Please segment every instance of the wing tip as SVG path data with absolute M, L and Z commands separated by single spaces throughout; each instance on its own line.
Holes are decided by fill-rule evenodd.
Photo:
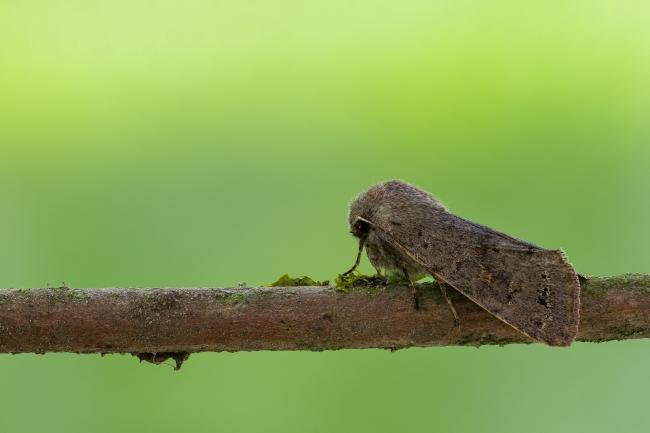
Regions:
M 565 287 L 569 296 L 569 303 L 570 309 L 568 313 L 559 315 L 564 319 L 557 324 L 553 327 L 557 331 L 539 340 L 548 345 L 556 347 L 568 347 L 575 341 L 578 334 L 580 320 L 581 302 L 581 286 L 579 276 L 570 262 L 566 253 L 563 249 L 549 250 L 558 256 L 560 264 L 567 275 L 567 281 Z

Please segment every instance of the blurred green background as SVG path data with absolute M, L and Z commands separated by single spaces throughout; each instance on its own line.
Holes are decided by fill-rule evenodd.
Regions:
M 73 287 L 144 286 L 223 286 L 268 283 L 284 272 L 327 280 L 351 265 L 357 245 L 346 229 L 347 201 L 373 182 L 400 177 L 431 191 L 458 214 L 549 248 L 563 247 L 580 273 L 601 275 L 649 271 L 650 168 L 650 5 L 640 1 L 257 1 L 0 1 L 0 287 L 37 287 L 64 282 Z M 195 354 L 178 374 L 169 367 L 140 364 L 131 356 L 0 355 L 0 432 L 396 432 L 576 432 L 647 431 L 650 342 L 577 343 L 567 350 L 534 345 L 499 347 L 282 353 Z

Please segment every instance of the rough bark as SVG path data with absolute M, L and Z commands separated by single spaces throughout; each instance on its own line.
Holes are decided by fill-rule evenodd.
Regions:
M 400 348 L 412 346 L 431 346 L 530 343 L 528 338 L 493 317 L 458 293 L 450 293 L 461 320 L 460 327 L 455 327 L 453 318 L 435 283 L 419 284 L 420 310 L 414 311 L 410 290 L 405 287 L 356 288 L 347 293 L 339 293 L 329 286 L 230 288 L 129 288 L 83 289 L 60 288 L 0 290 L 0 353 L 44 352 L 70 352 L 135 353 L 145 360 L 159 362 L 165 357 L 184 358 L 188 352 L 209 351 L 293 350 L 320 350 L 350 348 Z M 613 277 L 595 277 L 582 281 L 582 304 L 578 341 L 600 341 L 650 337 L 650 275 L 629 274 Z

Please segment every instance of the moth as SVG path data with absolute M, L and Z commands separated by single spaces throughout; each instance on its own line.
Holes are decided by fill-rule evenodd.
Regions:
M 569 346 L 575 338 L 578 330 L 580 302 L 580 286 L 577 274 L 567 260 L 562 250 L 548 250 L 455 215 L 429 193 L 403 181 L 393 180 L 372 186 L 351 201 L 348 220 L 351 233 L 359 239 L 359 249 L 354 266 L 345 275 L 357 269 L 364 247 L 370 261 L 379 273 L 383 271 L 401 273 L 411 284 L 415 304 L 417 309 L 417 296 L 413 282 L 429 274 L 437 280 L 456 320 L 457 314 L 445 291 L 445 285 L 452 287 L 497 318 L 535 340 L 554 346 Z

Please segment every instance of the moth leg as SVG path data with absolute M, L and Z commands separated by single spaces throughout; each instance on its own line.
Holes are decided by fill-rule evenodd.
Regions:
M 411 288 L 411 292 L 413 300 L 413 302 L 415 310 L 419 310 L 419 300 L 417 291 L 415 286 L 412 280 L 411 279 L 409 274 L 405 267 L 402 266 L 401 269 L 403 273 Z
M 355 262 L 352 268 L 342 274 L 342 276 L 345 276 L 355 271 L 357 267 L 358 267 L 360 263 L 361 257 L 365 243 L 365 238 L 360 238 L 359 243 L 358 252 L 356 257 Z
M 453 315 L 454 319 L 454 324 L 459 327 L 460 323 L 459 317 L 451 300 L 448 296 L 445 283 L 441 282 L 438 282 L 441 292 L 449 307 Z

